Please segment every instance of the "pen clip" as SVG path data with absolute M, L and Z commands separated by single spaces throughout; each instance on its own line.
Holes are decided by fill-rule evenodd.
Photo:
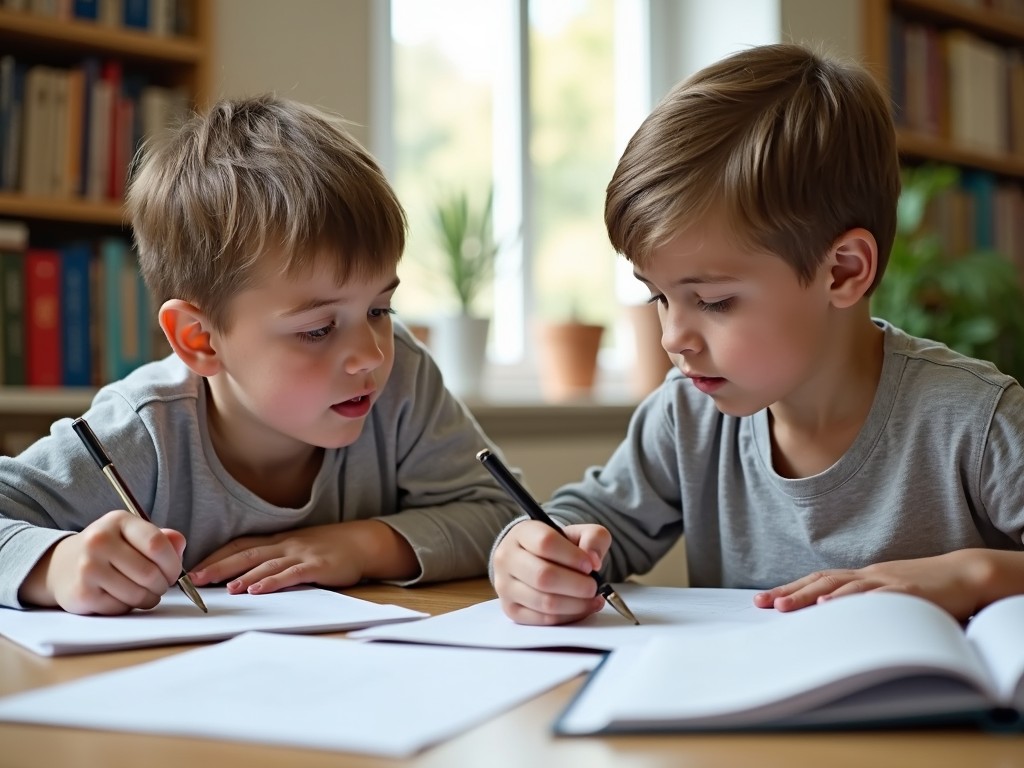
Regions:
M 77 434 L 101 470 L 112 463 L 106 454 L 94 432 L 84 418 L 77 418 L 72 423 L 71 427 Z

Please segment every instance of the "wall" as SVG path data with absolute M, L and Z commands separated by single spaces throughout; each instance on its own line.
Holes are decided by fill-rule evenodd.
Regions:
M 236 97 L 270 91 L 336 112 L 353 122 L 352 133 L 363 145 L 369 141 L 371 85 L 369 76 L 371 0 L 215 0 L 214 54 L 212 91 L 215 97 Z

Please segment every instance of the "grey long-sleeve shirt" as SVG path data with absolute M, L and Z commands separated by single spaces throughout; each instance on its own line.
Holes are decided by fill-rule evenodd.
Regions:
M 495 536 L 519 511 L 474 456 L 484 446 L 496 450 L 463 405 L 445 389 L 437 366 L 402 326 L 395 324 L 395 366 L 356 443 L 326 452 L 308 502 L 300 508 L 280 508 L 264 501 L 232 478 L 217 459 L 207 428 L 204 380 L 190 371 L 174 356 L 143 366 L 124 379 L 101 389 L 85 415 L 128 485 L 156 525 L 177 530 L 186 536 L 185 567 L 190 569 L 210 553 L 235 538 L 336 522 L 379 517 L 405 538 L 413 548 L 422 570 L 416 582 L 482 575 Z M 71 428 L 70 418 L 54 423 L 49 434 L 15 457 L 0 457 L 0 605 L 20 607 L 16 594 L 26 575 L 43 554 L 59 540 L 122 504 Z
M 609 528 L 613 541 L 603 572 L 612 581 L 649 570 L 684 532 L 691 586 L 771 588 L 825 568 L 855 568 L 883 561 L 928 556 L 971 547 L 1024 550 L 1024 390 L 1015 380 L 998 372 L 991 364 L 967 358 L 931 341 L 912 337 L 885 323 L 884 364 L 872 408 L 854 443 L 832 467 L 809 478 L 787 479 L 774 472 L 767 410 L 742 419 L 721 414 L 710 400 L 676 371 L 637 409 L 625 439 L 604 467 L 590 468 L 582 481 L 562 487 L 544 507 L 551 515 L 566 524 L 596 522 Z

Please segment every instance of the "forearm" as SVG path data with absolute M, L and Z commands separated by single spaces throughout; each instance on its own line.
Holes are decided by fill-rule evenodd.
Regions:
M 1024 552 L 984 549 L 962 550 L 967 562 L 964 571 L 965 577 L 976 598 L 975 610 L 979 610 L 985 606 L 1005 597 L 1018 594 L 1024 594 Z
M 413 548 L 405 538 L 392 527 L 378 520 L 361 520 L 340 524 L 346 527 L 346 533 L 353 538 L 362 562 L 361 575 L 363 580 L 384 581 L 407 581 L 415 579 L 420 574 L 420 565 Z
M 434 507 L 414 508 L 376 519 L 395 530 L 412 548 L 422 570 L 416 577 L 416 581 L 438 581 L 482 576 L 486 573 L 488 556 L 497 535 L 520 511 L 505 494 L 500 501 L 457 502 Z
M 0 518 L 0 606 L 20 608 L 27 604 L 36 605 L 51 605 L 49 601 L 42 599 L 35 582 L 29 585 L 28 592 L 25 591 L 25 582 L 39 570 L 41 562 L 59 541 L 71 535 L 70 531 L 61 531 L 35 526 L 19 521 Z
M 18 591 L 18 600 L 22 605 L 40 607 L 56 607 L 57 603 L 55 595 L 49 584 L 50 565 L 55 545 L 46 552 L 29 572 L 23 581 Z

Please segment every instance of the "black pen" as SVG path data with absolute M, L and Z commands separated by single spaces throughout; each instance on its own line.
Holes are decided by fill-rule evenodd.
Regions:
M 127 511 L 144 520 L 149 521 L 148 517 L 127 487 L 93 431 L 84 418 L 78 418 L 72 424 L 72 428 L 80 438 L 85 446 L 125 505 Z M 184 594 L 199 608 L 205 613 L 209 612 L 200 595 L 183 568 L 177 581 L 178 585 Z
M 561 526 L 548 516 L 543 509 L 501 461 L 489 449 L 484 449 L 477 453 L 477 458 L 504 489 L 519 505 L 531 519 L 544 523 L 554 529 L 564 537 L 568 538 Z M 598 584 L 598 592 L 619 614 L 636 625 L 640 623 L 621 598 L 608 583 L 603 581 L 597 571 L 591 571 L 591 575 Z

